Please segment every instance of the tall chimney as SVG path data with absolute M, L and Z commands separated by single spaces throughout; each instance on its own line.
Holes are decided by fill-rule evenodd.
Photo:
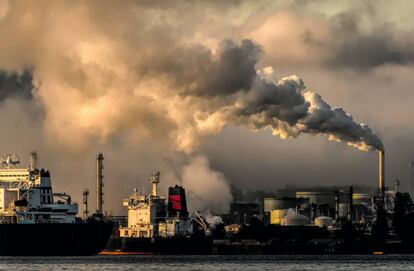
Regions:
M 385 152 L 383 151 L 379 151 L 379 186 L 378 188 L 381 195 L 384 195 L 385 191 Z
M 86 187 L 85 190 L 83 192 L 83 209 L 84 219 L 86 220 L 88 217 L 89 212 L 88 207 L 88 201 L 89 191 Z
M 104 176 L 103 175 L 103 163 L 104 157 L 102 153 L 99 153 L 96 157 L 96 164 L 97 188 L 97 202 L 96 213 L 98 214 L 102 214 L 103 198 L 103 185 L 104 187 L 103 180 Z

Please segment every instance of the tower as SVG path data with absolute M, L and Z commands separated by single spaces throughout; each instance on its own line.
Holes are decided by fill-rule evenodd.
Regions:
M 86 187 L 83 192 L 83 211 L 84 219 L 86 220 L 88 217 L 89 212 L 88 207 L 88 201 L 89 191 Z
M 96 168 L 97 188 L 97 200 L 96 213 L 98 214 L 102 214 L 103 198 L 103 185 L 104 187 L 103 180 L 104 177 L 103 172 L 103 167 L 104 169 L 103 163 L 104 157 L 102 153 L 99 153 L 96 157 Z
M 159 170 L 156 174 L 152 174 L 150 177 L 149 181 L 152 185 L 151 196 L 156 197 L 158 197 L 158 184 L 160 181 L 160 174 Z

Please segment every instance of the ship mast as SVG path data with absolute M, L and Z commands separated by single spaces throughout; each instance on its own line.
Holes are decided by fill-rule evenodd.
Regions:
M 156 174 L 152 174 L 150 177 L 149 181 L 152 185 L 152 187 L 151 196 L 156 197 L 158 197 L 158 184 L 160 181 L 160 173 L 159 170 Z

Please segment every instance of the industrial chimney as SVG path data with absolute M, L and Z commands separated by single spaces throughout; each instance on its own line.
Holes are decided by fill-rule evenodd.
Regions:
M 83 209 L 84 219 L 86 220 L 88 217 L 89 212 L 88 207 L 88 203 L 89 189 L 85 188 L 85 190 L 83 192 Z
M 96 171 L 97 181 L 97 202 L 96 213 L 98 214 L 102 214 L 103 198 L 103 185 L 104 187 L 103 180 L 104 176 L 103 175 L 103 163 L 104 157 L 102 153 L 99 153 L 96 157 L 96 167 L 97 173 Z
M 379 185 L 378 190 L 379 188 L 379 193 L 383 196 L 385 193 L 385 152 L 383 151 L 379 151 Z

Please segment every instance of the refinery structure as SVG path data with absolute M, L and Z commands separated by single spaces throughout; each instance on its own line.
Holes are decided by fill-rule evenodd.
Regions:
M 378 151 L 379 160 L 378 165 L 379 170 L 377 190 L 374 194 L 364 193 L 355 193 L 352 186 L 345 190 L 301 191 L 293 191 L 295 196 L 275 197 L 267 197 L 263 199 L 263 218 L 267 223 L 279 225 L 289 225 L 294 217 L 293 212 L 299 218 L 302 225 L 308 225 L 312 224 L 322 226 L 333 226 L 341 220 L 345 220 L 359 223 L 363 223 L 375 220 L 378 207 L 393 213 L 394 203 L 394 199 L 399 188 L 399 181 L 397 180 L 393 190 L 388 190 L 385 184 L 385 151 Z M 291 211 L 288 217 L 288 210 L 292 210 Z
M 135 189 L 128 199 L 123 200 L 123 206 L 129 211 L 124 223 L 118 223 L 118 232 L 109 240 L 107 251 L 164 253 L 171 254 L 195 254 L 199 253 L 214 254 L 277 254 L 292 253 L 296 254 L 377 253 L 414 253 L 414 248 L 411 236 L 407 230 L 414 221 L 414 207 L 408 197 L 405 207 L 401 206 L 408 195 L 399 192 L 399 181 L 395 182 L 394 190 L 388 189 L 385 182 L 385 151 L 378 151 L 378 186 L 373 192 L 357 191 L 358 187 L 346 187 L 342 189 L 303 190 L 289 191 L 290 195 L 278 195 L 257 197 L 252 201 L 244 201 L 234 198 L 229 213 L 213 214 L 215 222 L 208 223 L 207 214 L 201 215 L 195 210 L 189 215 L 185 194 L 185 188 L 177 185 L 169 188 L 167 197 L 163 197 L 158 190 L 160 179 L 160 172 L 150 176 L 151 193 L 147 195 Z

